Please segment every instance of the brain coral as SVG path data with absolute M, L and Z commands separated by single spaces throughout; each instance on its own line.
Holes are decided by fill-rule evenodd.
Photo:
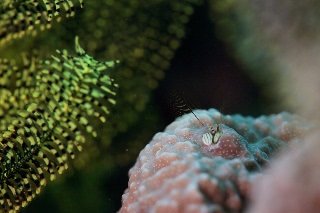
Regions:
M 246 205 L 252 181 L 256 179 L 264 164 L 269 162 L 270 157 L 281 147 L 295 145 L 300 142 L 303 137 L 309 130 L 308 123 L 294 115 L 283 113 L 255 118 L 236 115 L 223 115 L 215 109 L 207 110 L 196 110 L 195 112 L 201 123 L 191 114 L 184 115 L 168 126 L 164 132 L 156 134 L 152 140 L 141 152 L 135 165 L 129 172 L 129 186 L 123 196 L 123 205 L 119 212 L 242 212 Z M 222 121 L 225 123 L 220 125 L 222 135 L 217 142 L 206 146 L 202 141 L 202 135 L 211 131 L 209 127 Z

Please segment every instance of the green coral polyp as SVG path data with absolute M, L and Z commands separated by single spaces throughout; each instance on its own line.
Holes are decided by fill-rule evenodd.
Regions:
M 59 21 L 61 20 L 61 14 L 63 10 L 66 17 L 70 17 L 74 16 L 75 12 L 75 8 L 74 4 L 78 3 L 81 8 L 83 8 L 84 4 L 83 0 L 56 0 L 52 1 L 44 0 L 18 0 L 12 1 L 0 1 L 0 44 L 3 44 L 9 40 L 18 38 L 23 36 L 27 33 L 33 34 L 36 26 L 41 30 L 45 28 L 50 28 L 53 17 L 57 17 L 56 20 Z
M 5 88 L 0 89 L 0 94 L 6 94 L 4 102 L 10 99 L 7 106 L 0 105 L 1 112 L 8 110 L 10 116 L 1 113 L 0 127 L 7 127 L 0 132 L 0 200 L 1 210 L 5 212 L 13 212 L 28 204 L 41 190 L 48 180 L 54 180 L 56 176 L 68 168 L 68 161 L 74 158 L 76 153 L 82 150 L 82 145 L 85 141 L 85 131 L 93 136 L 97 136 L 92 125 L 94 116 L 103 122 L 107 121 L 106 116 L 110 113 L 109 108 L 116 103 L 114 98 L 118 85 L 109 76 L 109 72 L 119 61 L 105 62 L 100 62 L 87 55 L 80 45 L 76 37 L 76 52 L 79 56 L 70 56 L 66 50 L 57 51 L 58 56 L 52 56 L 51 60 L 43 61 L 39 59 L 30 60 L 24 66 L 36 71 L 33 78 L 21 77 L 19 85 L 33 85 L 30 87 L 14 87 L 13 92 Z M 0 69 L 0 82 L 7 83 L 2 79 L 7 77 L 5 70 Z M 27 103 L 17 95 L 22 94 L 28 94 L 29 99 Z M 34 85 L 28 81 L 35 81 Z M 17 72 L 23 70 L 18 68 Z

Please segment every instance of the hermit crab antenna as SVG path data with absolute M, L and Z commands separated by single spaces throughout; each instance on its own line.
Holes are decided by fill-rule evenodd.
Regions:
M 191 111 L 191 112 L 201 124 L 201 125 L 205 127 L 205 126 L 201 121 L 196 115 L 193 111 L 194 110 L 190 109 Z
M 174 106 L 179 110 L 179 114 L 181 115 L 189 113 L 192 113 L 195 117 L 200 123 L 201 125 L 205 127 L 204 123 L 202 122 L 201 121 L 198 116 L 194 113 L 192 109 L 184 98 L 182 98 L 180 94 L 176 91 L 175 90 L 171 92 L 171 95 L 172 97 L 175 101 Z

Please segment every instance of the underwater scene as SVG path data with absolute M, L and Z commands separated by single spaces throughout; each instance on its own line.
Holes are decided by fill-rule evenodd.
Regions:
M 129 0 L 0 0 L 0 212 L 20 212 L 77 213 L 81 212 L 158 213 L 284 213 L 320 212 L 320 171 L 319 114 L 320 96 L 320 3 L 315 0 L 252 1 L 248 0 Z

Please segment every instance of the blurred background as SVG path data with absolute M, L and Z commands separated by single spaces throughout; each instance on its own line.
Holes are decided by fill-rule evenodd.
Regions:
M 7 43 L 0 51 L 0 57 L 17 58 L 17 51 L 26 52 L 37 50 L 42 57 L 49 57 L 57 49 L 67 49 L 73 52 L 73 38 L 79 34 L 80 43 L 88 54 L 101 61 L 118 59 L 122 62 L 111 73 L 119 85 L 117 102 L 106 124 L 97 124 L 98 137 L 89 139 L 88 145 L 75 161 L 70 170 L 56 181 L 49 184 L 22 212 L 115 212 L 121 207 L 121 196 L 127 187 L 129 170 L 141 150 L 157 132 L 161 131 L 177 117 L 170 93 L 177 91 L 188 102 L 192 102 L 192 107 L 202 109 L 215 108 L 226 114 L 239 113 L 245 115 L 256 116 L 284 111 L 298 112 L 307 116 L 314 113 L 317 96 L 317 89 L 311 86 L 304 90 L 307 80 L 313 79 L 311 85 L 317 85 L 318 67 L 309 65 L 317 61 L 314 57 L 318 52 L 318 26 L 318 3 L 311 1 L 270 1 L 266 4 L 262 1 L 183 0 L 174 1 L 156 0 L 149 2 L 139 0 L 125 1 L 100 0 L 86 2 L 83 9 L 76 8 L 75 18 L 64 18 L 45 31 L 38 31 L 36 36 L 27 36 Z M 301 71 L 307 72 L 314 73 L 313 78 L 306 73 L 301 78 Z M 299 51 L 293 53 L 296 47 L 300 47 Z M 306 106 L 307 99 L 313 101 Z

